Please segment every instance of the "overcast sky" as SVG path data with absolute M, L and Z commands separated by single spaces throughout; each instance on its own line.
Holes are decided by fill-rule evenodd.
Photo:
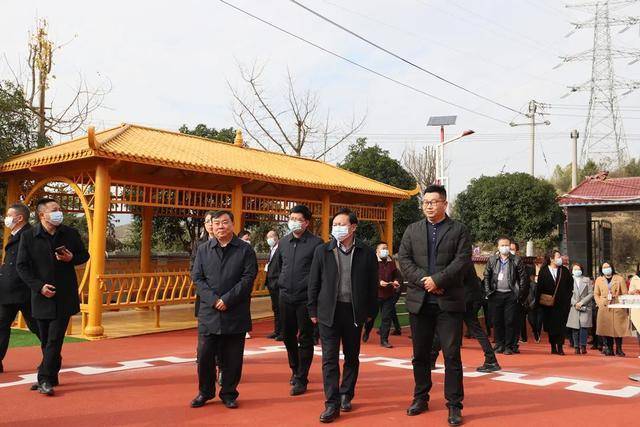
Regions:
M 205 123 L 216 128 L 235 126 L 231 112 L 232 98 L 226 82 L 239 86 L 238 63 L 249 65 L 255 61 L 265 65 L 265 89 L 277 102 L 285 89 L 287 66 L 301 89 L 308 88 L 320 94 L 322 111 L 328 111 L 337 126 L 366 113 L 366 124 L 359 133 L 399 158 L 404 148 L 438 142 L 438 129 L 425 127 L 429 115 L 458 115 L 457 125 L 446 129 L 448 138 L 470 128 L 477 133 L 446 147 L 452 192 L 462 191 L 471 178 L 503 172 L 528 171 L 529 127 L 512 128 L 501 122 L 527 121 L 509 110 L 490 103 L 425 74 L 343 32 L 285 0 L 227 0 L 241 8 L 379 72 L 461 106 L 499 120 L 491 120 L 429 98 L 339 60 L 216 1 L 111 1 L 106 3 L 33 1 L 24 0 L 5 3 L 0 21 L 0 78 L 9 79 L 26 55 L 26 44 L 37 17 L 49 20 L 51 38 L 59 43 L 70 41 L 55 57 L 53 93 L 60 104 L 69 97 L 80 73 L 93 87 L 110 80 L 112 87 L 103 107 L 91 120 L 99 129 L 127 122 L 174 130 L 183 124 Z M 552 105 L 549 126 L 537 127 L 536 175 L 549 176 L 555 164 L 570 163 L 569 131 L 576 127 L 582 134 L 588 96 L 580 92 L 561 100 L 568 87 L 590 79 L 590 64 L 581 61 L 553 69 L 560 57 L 590 49 L 594 33 L 588 28 L 566 38 L 571 23 L 590 17 L 586 13 L 567 8 L 557 0 L 398 0 L 390 1 L 299 0 L 310 7 L 409 60 L 464 87 L 511 108 L 524 111 L 530 98 Z M 640 97 L 635 92 L 620 101 L 631 156 L 640 156 Z M 613 31 L 615 43 L 625 48 L 639 48 L 640 34 L 637 26 L 622 34 Z M 615 63 L 619 77 L 637 77 L 639 64 L 629 66 L 624 61 Z M 331 155 L 331 161 L 339 161 L 346 151 L 346 145 Z M 625 9 L 625 15 L 640 15 L 638 4 Z

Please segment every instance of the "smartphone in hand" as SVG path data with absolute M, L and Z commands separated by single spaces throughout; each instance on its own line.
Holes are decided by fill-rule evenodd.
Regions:
M 64 246 L 60 246 L 56 248 L 55 248 L 54 252 L 58 255 L 63 255 L 65 250 L 66 250 L 66 246 L 62 245 Z

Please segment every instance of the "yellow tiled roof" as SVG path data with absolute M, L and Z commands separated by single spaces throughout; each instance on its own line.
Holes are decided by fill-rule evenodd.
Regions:
M 96 148 L 91 148 L 88 136 L 15 156 L 0 166 L 0 173 L 20 170 L 32 167 L 94 157 L 118 159 L 139 163 L 156 165 L 224 175 L 246 177 L 259 180 L 313 188 L 328 189 L 374 195 L 399 199 L 408 198 L 413 192 L 396 188 L 317 160 L 291 156 L 243 147 L 189 135 L 135 125 L 125 124 L 119 127 L 97 132 L 95 136 Z

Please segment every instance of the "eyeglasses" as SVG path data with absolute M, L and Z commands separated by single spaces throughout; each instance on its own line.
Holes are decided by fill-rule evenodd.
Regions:
M 424 206 L 432 207 L 437 205 L 439 203 L 444 203 L 444 201 L 442 200 L 424 200 L 423 203 Z

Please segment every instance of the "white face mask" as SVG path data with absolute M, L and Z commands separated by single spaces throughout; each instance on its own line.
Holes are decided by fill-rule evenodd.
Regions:
M 288 223 L 288 227 L 291 232 L 295 232 L 301 230 L 302 228 L 302 226 L 300 222 L 293 220 L 289 220 Z
M 63 221 L 63 212 L 59 211 L 55 211 L 48 213 L 48 218 L 49 216 L 48 222 L 54 226 L 59 226 Z
M 610 268 L 604 268 L 602 269 L 602 273 L 606 276 L 611 276 L 613 271 L 612 272 L 612 268 L 608 267 Z
M 515 256 L 516 255 L 516 251 L 514 250 L 510 250 L 510 254 Z
M 573 271 L 573 276 L 577 278 L 580 278 L 582 275 L 582 271 L 578 269 L 574 270 Z
M 502 255 L 506 255 L 510 254 L 510 247 L 508 246 L 504 246 L 504 245 L 499 247 L 499 251 Z
M 4 223 L 5 227 L 11 230 L 15 227 L 16 223 L 14 219 L 14 217 L 8 216 L 7 215 L 4 219 Z
M 274 238 L 268 238 L 267 241 L 268 246 L 271 248 L 273 248 L 275 246 L 276 242 Z
M 555 261 L 556 266 L 560 267 L 563 266 L 563 262 L 562 258 L 556 258 Z
M 389 251 L 386 249 L 381 249 L 379 253 L 379 255 L 381 259 L 386 259 L 389 255 Z
M 337 241 L 341 241 L 348 237 L 350 233 L 349 232 L 349 226 L 345 226 L 335 225 L 332 228 L 332 235 Z

